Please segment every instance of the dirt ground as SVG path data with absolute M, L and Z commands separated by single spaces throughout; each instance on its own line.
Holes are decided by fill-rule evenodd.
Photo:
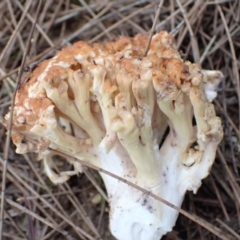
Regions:
M 53 56 L 61 48 L 79 40 L 84 40 L 90 42 L 104 42 L 117 39 L 121 36 L 133 36 L 138 33 L 149 34 L 160 1 L 130 0 L 52 0 L 44 1 L 36 27 L 33 34 L 30 49 L 28 45 L 28 38 L 37 13 L 37 8 L 40 1 L 32 0 L 0 0 L 0 9 L 0 135 L 1 139 L 0 146 L 0 176 L 5 187 L 5 195 L 4 216 L 2 232 L 3 239 L 29 239 L 33 240 L 44 239 L 100 239 L 109 240 L 113 239 L 108 229 L 108 217 L 109 207 L 99 191 L 106 192 L 99 173 L 91 169 L 84 168 L 84 173 L 78 176 L 73 176 L 68 182 L 61 185 L 53 185 L 44 173 L 42 162 L 37 161 L 36 154 L 16 155 L 14 146 L 11 142 L 8 149 L 9 156 L 6 155 L 6 130 L 3 118 L 10 107 L 22 59 L 25 52 L 29 48 L 24 69 L 25 75 L 42 61 Z M 161 8 L 160 14 L 157 20 L 155 31 L 167 30 L 175 37 L 177 46 L 186 60 L 198 63 L 204 69 L 214 69 L 222 71 L 225 77 L 217 89 L 218 95 L 214 102 L 217 115 L 221 117 L 224 130 L 224 138 L 220 144 L 217 152 L 216 159 L 209 176 L 205 179 L 197 194 L 188 192 L 182 205 L 184 210 L 205 220 L 205 225 L 216 230 L 232 239 L 240 239 L 240 87 L 239 75 L 240 63 L 240 0 L 165 0 Z M 164 240 L 211 240 L 222 239 L 181 214 L 172 232 L 163 237 Z M 3 171 L 8 156 L 7 172 Z M 59 159 L 63 167 L 67 164 Z

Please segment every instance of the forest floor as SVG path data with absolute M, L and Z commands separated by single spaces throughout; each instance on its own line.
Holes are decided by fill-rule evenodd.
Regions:
M 215 108 L 218 116 L 222 119 L 224 130 L 224 138 L 220 144 L 217 152 L 216 159 L 209 176 L 205 179 L 197 194 L 188 191 L 181 208 L 202 218 L 210 228 L 220 229 L 232 239 L 240 239 L 240 107 L 240 82 L 239 78 L 240 60 L 240 0 L 165 0 L 161 9 L 156 26 L 155 31 L 168 30 L 175 38 L 178 49 L 182 52 L 184 59 L 196 62 L 204 69 L 213 69 L 222 71 L 225 77 L 217 90 L 218 96 L 214 101 Z M 106 240 L 113 239 L 108 228 L 108 216 L 109 208 L 107 202 L 100 196 L 99 189 L 106 191 L 98 172 L 86 168 L 83 174 L 71 178 L 68 182 L 61 185 L 53 185 L 44 173 L 42 164 L 34 154 L 24 155 L 16 155 L 15 146 L 11 143 L 9 149 L 8 166 L 7 173 L 3 173 L 6 139 L 6 129 L 2 123 L 0 129 L 0 162 L 0 176 L 6 184 L 5 197 L 5 212 L 2 233 L 4 239 L 29 239 L 33 240 L 44 239 L 68 239 L 57 230 L 59 229 L 74 239 L 97 239 L 97 235 Z M 79 40 L 84 40 L 90 42 L 103 42 L 115 40 L 121 36 L 133 36 L 139 33 L 149 34 L 160 1 L 130 0 L 49 0 L 44 2 L 32 39 L 31 46 L 27 55 L 25 71 L 30 70 L 40 62 L 55 55 L 58 50 Z M 28 49 L 27 42 L 36 14 L 37 5 L 41 1 L 5 0 L 0 1 L 0 109 L 1 123 L 11 104 L 19 69 L 24 53 Z M 215 240 L 220 238 L 191 220 L 184 216 L 180 215 L 172 232 L 162 238 L 166 240 Z

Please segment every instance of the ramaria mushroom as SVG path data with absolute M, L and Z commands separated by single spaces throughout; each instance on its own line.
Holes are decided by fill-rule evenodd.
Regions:
M 181 206 L 186 191 L 191 190 L 196 193 L 201 184 L 202 179 L 207 176 L 214 161 L 217 147 L 223 136 L 221 121 L 216 115 L 211 101 L 216 95 L 215 89 L 223 74 L 217 71 L 203 71 L 195 64 L 183 61 L 174 44 L 173 38 L 165 30 L 154 36 L 147 56 L 143 58 L 148 36 L 138 35 L 133 38 L 124 37 L 116 41 L 103 44 L 91 44 L 81 41 L 60 51 L 52 58 L 41 63 L 32 73 L 28 82 L 18 90 L 13 115 L 12 137 L 17 153 L 37 152 L 43 160 L 46 173 L 55 184 L 64 182 L 72 175 L 82 171 L 81 164 L 73 159 L 78 159 L 92 164 L 113 173 L 150 191 L 177 206 Z M 172 229 L 178 216 L 178 212 L 153 198 L 101 172 L 108 193 L 110 208 L 110 228 L 113 235 L 119 240 L 157 240 Z M 56 152 L 70 157 L 66 159 L 73 165 L 73 170 L 56 174 L 51 168 L 51 161 Z

